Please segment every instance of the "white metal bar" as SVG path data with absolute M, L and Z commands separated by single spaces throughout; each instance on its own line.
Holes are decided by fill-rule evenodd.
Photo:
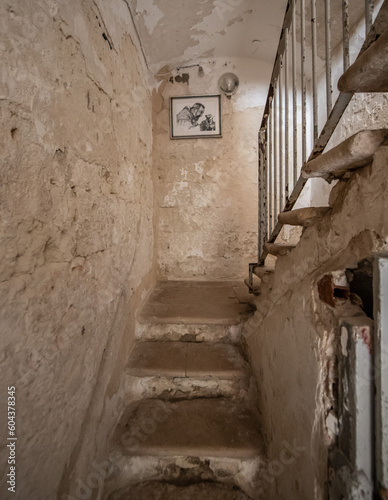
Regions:
M 293 99 L 293 188 L 297 182 L 298 156 L 298 139 L 297 108 L 297 54 L 296 50 L 297 46 L 296 37 L 296 0 L 292 4 L 292 71 Z
M 374 282 L 374 312 L 375 324 L 374 347 L 374 376 L 376 392 L 375 393 L 375 420 L 376 458 L 375 456 L 377 482 L 380 488 L 388 491 L 388 412 L 386 411 L 388 407 L 388 258 L 383 257 L 375 259 Z
M 313 132 L 314 142 L 318 136 L 318 100 L 317 77 L 317 71 L 316 67 L 317 57 L 317 21 L 316 4 L 316 0 L 311 0 L 311 23 L 312 45 L 312 75 L 313 97 Z
M 283 68 L 283 58 L 281 55 L 280 61 L 279 76 L 278 85 L 279 107 L 279 212 L 282 211 L 284 203 L 284 183 L 283 179 L 284 169 L 284 159 L 283 140 L 284 128 L 283 117 L 284 113 L 283 102 L 283 78 L 282 74 Z
M 268 168 L 268 190 L 269 194 L 268 196 L 269 200 L 268 205 L 269 203 L 269 234 L 271 234 L 273 229 L 273 168 L 274 164 L 273 159 L 273 122 L 272 103 L 270 106 L 270 112 L 268 124 L 268 134 L 269 152 L 268 159 L 269 157 Z
M 301 12 L 300 16 L 301 22 L 301 75 L 302 97 L 302 157 L 303 165 L 306 161 L 307 154 L 306 147 L 306 136 L 307 132 L 306 117 L 306 101 L 307 97 L 306 86 L 306 69 L 305 65 L 306 57 L 306 37 L 305 14 L 305 0 L 300 0 L 300 6 Z
M 349 0 L 342 0 L 343 20 L 343 68 L 344 72 L 349 68 L 350 64 L 350 55 L 349 44 L 350 36 L 349 13 Z
M 274 219 L 275 221 L 278 215 L 278 186 L 279 188 L 278 179 L 278 133 L 279 129 L 278 124 L 278 120 L 277 97 L 277 89 L 275 86 L 274 93 L 273 105 L 274 121 Z
M 289 32 L 288 27 L 285 31 L 285 50 L 284 55 L 285 87 L 285 199 L 287 203 L 289 196 L 289 74 L 288 76 L 289 70 Z
M 331 60 L 331 15 L 330 0 L 325 0 L 325 38 L 326 60 L 326 93 L 327 115 L 328 118 L 330 114 L 332 109 L 332 83 Z

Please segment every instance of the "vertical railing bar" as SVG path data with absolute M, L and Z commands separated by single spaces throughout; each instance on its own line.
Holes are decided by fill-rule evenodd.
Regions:
M 266 212 L 266 200 L 267 196 L 266 193 L 267 189 L 266 180 L 266 169 L 265 164 L 266 160 L 265 156 L 266 144 L 267 139 L 266 134 L 267 126 L 260 128 L 259 135 L 259 153 L 258 176 L 259 195 L 258 204 L 259 213 L 258 230 L 258 260 L 260 260 L 260 256 L 264 249 L 264 242 L 266 238 L 266 223 L 268 215 Z
M 279 75 L 278 84 L 279 110 L 279 213 L 282 211 L 284 203 L 283 204 L 284 192 L 284 184 L 283 179 L 284 161 L 283 138 L 284 129 L 283 118 L 283 78 L 282 74 L 283 70 L 283 56 L 281 56 L 280 59 Z
M 276 220 L 278 215 L 278 123 L 277 100 L 277 95 L 276 97 L 277 88 L 275 87 L 274 91 L 273 108 L 272 112 L 274 113 L 274 224 Z
M 370 30 L 371 30 L 373 19 L 373 4 L 372 0 L 365 0 L 365 24 L 366 38 L 368 35 Z
M 316 0 L 311 0 L 311 23 L 312 45 L 312 74 L 313 96 L 313 131 L 314 143 L 318 136 L 318 100 L 317 77 L 317 72 L 316 68 L 317 60 L 317 21 L 316 4 Z
M 350 37 L 349 14 L 349 0 L 342 0 L 343 22 L 343 68 L 344 72 L 349 68 L 350 64 L 350 54 L 349 43 Z
M 326 59 L 326 94 L 327 114 L 328 118 L 332 109 L 332 93 L 331 60 L 331 17 L 330 0 L 325 0 L 325 37 Z
M 296 56 L 296 10 L 297 0 L 294 0 L 292 7 L 292 74 L 293 96 L 293 188 L 297 181 L 298 155 L 298 136 L 297 113 L 297 71 L 296 64 L 297 66 Z
M 285 31 L 285 41 L 284 62 L 285 80 L 284 84 L 285 90 L 285 200 L 287 204 L 289 195 L 289 74 L 288 76 L 289 68 L 289 30 L 288 27 Z
M 301 0 L 300 6 L 301 10 L 301 72 L 302 96 L 302 157 L 303 165 L 306 161 L 307 154 L 306 147 L 306 136 L 307 130 L 306 101 L 307 97 L 306 86 L 306 70 L 305 66 L 306 56 L 306 38 L 305 15 L 305 0 Z
M 269 178 L 268 182 L 269 186 L 269 235 L 271 235 L 273 230 L 273 189 L 272 185 L 273 181 L 273 120 L 272 105 L 271 101 L 269 109 L 269 130 L 268 134 L 269 150 L 269 155 L 268 174 Z

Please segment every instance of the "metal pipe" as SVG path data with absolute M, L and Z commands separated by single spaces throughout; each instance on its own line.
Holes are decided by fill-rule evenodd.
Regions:
M 268 234 L 268 224 L 267 201 L 267 149 L 268 133 L 267 135 L 268 128 L 266 127 L 260 130 L 259 135 L 259 167 L 258 171 L 259 189 L 259 222 L 258 233 L 259 237 L 258 254 L 258 261 L 261 254 L 264 249 L 264 245 Z
M 269 180 L 268 179 L 269 204 L 269 234 L 271 234 L 273 229 L 273 185 L 272 187 L 273 179 L 273 168 L 274 164 L 273 159 L 273 119 L 272 104 L 271 100 L 269 115 L 269 122 L 268 120 L 269 126 L 268 134 L 269 152 L 268 174 Z
M 328 118 L 332 109 L 332 90 L 331 59 L 331 25 L 330 0 L 325 0 L 325 37 L 326 59 L 326 94 L 327 114 Z
M 283 65 L 283 58 L 281 55 L 280 59 L 280 63 L 278 85 L 279 109 L 279 128 L 278 126 L 279 134 L 279 191 L 279 212 L 282 210 L 283 206 L 284 191 L 283 170 L 284 159 L 283 140 L 284 127 L 283 122 L 283 79 L 282 75 Z
M 297 59 L 296 50 L 296 0 L 294 0 L 292 6 L 292 74 L 293 96 L 293 187 L 296 183 L 297 179 L 298 157 L 298 135 L 297 112 L 297 70 L 296 66 L 297 64 L 296 57 Z
M 288 54 L 289 48 L 289 31 L 288 27 L 285 31 L 285 48 L 284 55 L 285 87 L 285 199 L 287 203 L 289 194 L 289 80 L 288 76 L 289 68 L 289 58 Z
M 276 220 L 278 213 L 278 139 L 278 123 L 277 100 L 277 95 L 276 97 L 277 88 L 275 87 L 273 103 L 274 123 L 274 220 Z
M 350 58 L 349 41 L 350 37 L 349 14 L 349 0 L 342 0 L 343 25 L 343 68 L 344 72 L 349 68 L 350 64 Z
M 306 161 L 307 154 L 306 149 L 306 134 L 307 130 L 306 117 L 306 98 L 307 94 L 306 89 L 306 70 L 305 66 L 306 56 L 306 38 L 305 15 L 305 0 L 301 0 L 300 6 L 301 10 L 301 71 L 302 95 L 302 157 L 303 165 Z
M 316 4 L 316 0 L 311 0 L 311 23 L 312 45 L 312 75 L 313 97 L 313 131 L 314 143 L 318 136 L 318 100 L 317 77 L 316 65 L 317 57 L 317 21 Z

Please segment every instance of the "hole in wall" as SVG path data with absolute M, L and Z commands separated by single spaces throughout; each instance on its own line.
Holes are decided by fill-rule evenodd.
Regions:
M 340 302 L 349 301 L 360 307 L 369 318 L 373 319 L 373 257 L 362 259 L 355 268 L 348 268 L 342 271 L 336 271 L 325 275 L 318 283 L 318 289 L 320 300 L 332 307 L 336 307 Z
M 356 295 L 360 299 L 362 303 L 361 307 L 365 313 L 369 318 L 373 319 L 373 258 L 369 257 L 359 262 L 357 268 L 351 269 L 346 269 L 345 273 L 349 284 L 349 288 L 352 295 Z

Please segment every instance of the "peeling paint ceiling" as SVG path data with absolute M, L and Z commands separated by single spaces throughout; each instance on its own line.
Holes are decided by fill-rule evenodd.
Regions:
M 272 63 L 275 57 L 286 7 L 287 0 L 135 0 L 128 0 L 130 5 L 150 70 L 155 74 L 161 71 L 167 66 L 171 69 L 184 65 L 196 63 L 200 60 L 217 58 L 240 57 L 266 61 Z

